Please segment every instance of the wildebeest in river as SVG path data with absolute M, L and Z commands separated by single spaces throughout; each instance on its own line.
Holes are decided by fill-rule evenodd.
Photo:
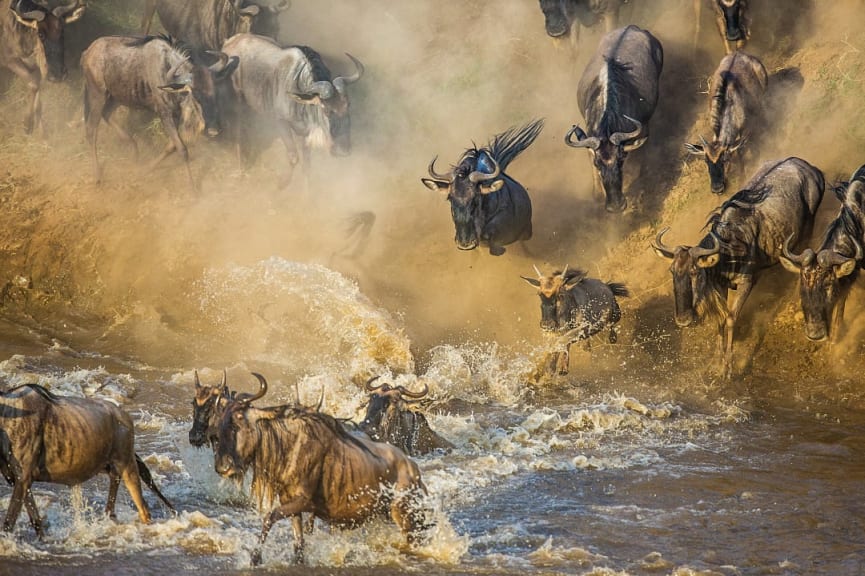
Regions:
M 429 189 L 443 192 L 450 203 L 452 217 L 455 227 L 455 243 L 460 250 L 471 250 L 481 245 L 488 245 L 490 254 L 498 256 L 505 253 L 504 246 L 514 242 L 529 240 L 532 235 L 532 206 L 530 198 L 525 188 L 505 173 L 510 163 L 522 152 L 532 144 L 543 128 L 543 119 L 538 119 L 518 129 L 513 127 L 495 136 L 492 142 L 485 147 L 479 148 L 475 146 L 465 151 L 449 173 L 440 174 L 435 171 L 435 156 L 428 167 L 430 177 L 420 179 Z
M 586 131 L 575 124 L 565 136 L 565 143 L 575 148 L 587 148 L 591 153 L 594 165 L 595 185 L 599 184 L 606 198 L 605 207 L 608 212 L 621 212 L 628 206 L 623 191 L 623 165 L 628 153 L 641 147 L 649 137 L 649 122 L 657 106 L 660 76 L 663 65 L 663 50 L 661 44 L 651 33 L 636 26 L 631 25 L 605 35 L 583 73 L 578 86 L 578 106 L 586 122 Z
M 555 352 L 547 369 L 547 373 L 568 374 L 569 350 L 572 343 L 587 339 L 605 329 L 609 329 L 609 343 L 615 343 L 617 339 L 616 327 L 621 318 L 621 311 L 616 297 L 629 297 L 629 292 L 624 284 L 613 282 L 606 282 L 588 277 L 585 271 L 566 267 L 562 270 L 554 272 L 550 275 L 543 275 L 536 267 L 537 278 L 521 276 L 526 282 L 537 289 L 541 305 L 541 328 L 546 332 L 558 335 L 559 341 L 565 348 L 564 352 Z
M 822 172 L 802 159 L 791 157 L 764 163 L 746 185 L 710 215 L 707 225 L 710 229 L 697 246 L 667 247 L 661 240 L 668 227 L 658 233 L 651 246 L 658 255 L 671 260 L 676 324 L 681 327 L 692 326 L 700 317 L 709 316 L 718 324 L 717 351 L 722 360 L 722 373 L 727 378 L 731 378 L 734 327 L 745 302 L 763 270 L 777 263 L 785 241 L 794 244 L 810 236 L 815 216 L 823 195 L 825 183 Z M 728 307 L 727 296 L 730 289 L 735 289 L 734 299 Z
M 134 426 L 130 416 L 110 401 L 94 398 L 60 397 L 39 385 L 27 384 L 0 394 L 0 473 L 14 488 L 4 522 L 4 531 L 12 531 L 22 506 L 26 508 L 32 526 L 40 537 L 45 534 L 31 489 L 32 482 L 50 482 L 72 486 L 80 484 L 103 472 L 110 476 L 106 513 L 113 518 L 117 490 L 122 479 L 130 493 L 143 523 L 150 523 L 151 516 L 141 491 L 140 479 L 144 481 L 170 510 L 174 509 L 154 483 L 147 467 L 134 451 Z

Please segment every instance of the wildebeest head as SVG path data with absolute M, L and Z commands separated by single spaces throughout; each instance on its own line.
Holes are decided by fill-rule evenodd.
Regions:
M 58 6 L 51 10 L 30 0 L 14 0 L 10 7 L 14 16 L 19 23 L 36 31 L 40 43 L 44 49 L 46 71 L 48 80 L 57 81 L 63 80 L 67 73 L 64 58 L 64 26 L 77 20 L 84 14 L 85 6 L 81 0 L 75 0 L 72 4 Z
M 544 15 L 546 33 L 553 38 L 560 38 L 567 35 L 570 31 L 571 21 L 568 12 L 567 0 L 539 0 L 540 7 Z
M 455 168 L 448 174 L 437 174 L 434 165 L 437 157 L 432 160 L 428 169 L 431 178 L 422 178 L 422 181 L 428 188 L 446 193 L 451 206 L 451 213 L 455 228 L 455 242 L 460 250 L 471 250 L 479 246 L 484 217 L 482 206 L 482 196 L 500 190 L 504 183 L 499 165 L 486 150 L 474 148 L 465 153 Z
M 670 269 L 673 279 L 676 324 L 681 327 L 686 327 L 696 323 L 702 306 L 709 296 L 708 271 L 720 262 L 720 242 L 714 233 L 710 234 L 712 245 L 708 247 L 698 246 L 677 246 L 674 250 L 663 244 L 662 237 L 670 228 L 664 228 L 657 235 L 652 244 L 654 251 L 661 257 L 672 260 Z
M 564 270 L 555 272 L 549 276 L 545 276 L 535 267 L 538 278 L 520 277 L 537 289 L 541 304 L 541 318 L 540 325 L 542 330 L 553 332 L 562 331 L 571 327 L 575 305 L 570 291 L 584 279 L 586 275 L 582 270 L 570 270 L 565 265 Z
M 627 203 L 622 190 L 623 172 L 623 165 L 628 153 L 642 146 L 647 140 L 647 136 L 641 136 L 643 128 L 642 123 L 626 115 L 624 117 L 634 125 L 634 129 L 628 132 L 613 132 L 607 138 L 602 135 L 589 136 L 579 126 L 574 125 L 565 137 L 565 142 L 570 146 L 576 148 L 587 148 L 591 152 L 593 163 L 598 175 L 606 197 L 605 209 L 609 212 L 621 212 L 626 208 Z M 575 135 L 576 141 L 572 140 Z
M 861 244 L 856 243 L 857 255 L 853 258 L 845 257 L 831 249 L 823 249 L 816 253 L 808 247 L 799 255 L 790 252 L 790 236 L 785 242 L 780 260 L 785 269 L 800 276 L 800 299 L 805 322 L 806 337 L 814 341 L 822 341 L 828 337 L 833 311 L 841 294 L 840 280 L 848 276 L 856 270 L 857 264 L 863 257 Z
M 291 3 L 289 0 L 282 0 L 277 4 L 262 5 L 247 0 L 246 6 L 238 10 L 239 12 L 246 11 L 248 13 L 254 10 L 253 17 L 248 19 L 249 23 L 247 28 L 241 29 L 239 28 L 237 33 L 251 33 L 277 39 L 280 31 L 279 20 L 279 15 L 290 7 Z M 239 4 L 244 4 L 243 0 L 233 0 Z
M 192 110 L 197 106 L 199 110 L 204 132 L 210 137 L 215 137 L 222 131 L 222 125 L 221 114 L 219 108 L 218 85 L 228 80 L 239 64 L 239 58 L 235 56 L 229 57 L 221 52 L 207 51 L 206 54 L 217 58 L 216 62 L 207 66 L 199 60 L 199 56 L 195 55 L 189 67 L 181 67 L 173 76 L 178 80 L 170 84 L 168 88 L 181 92 L 187 92 L 191 98 L 187 97 L 184 108 L 183 126 L 188 128 L 188 123 L 193 116 Z
M 256 394 L 242 398 L 228 404 L 219 422 L 218 437 L 215 458 L 215 471 L 222 476 L 240 480 L 251 462 L 260 441 L 260 433 L 256 424 L 262 418 L 273 418 L 277 415 L 275 411 L 257 409 L 251 406 L 252 402 L 264 396 L 267 390 L 267 382 L 261 374 L 252 373 L 259 380 L 260 388 Z
M 218 386 L 202 386 L 196 369 L 194 376 L 195 394 L 192 402 L 193 410 L 193 423 L 189 433 L 189 441 L 192 446 L 199 447 L 210 441 L 212 445 L 217 438 L 217 431 L 214 425 L 216 421 L 215 417 L 221 413 L 230 397 L 230 392 L 227 385 L 227 373 L 223 371 L 222 383 Z
M 722 15 L 726 40 L 733 42 L 746 40 L 747 32 L 745 23 L 746 17 L 745 13 L 746 9 L 746 2 L 742 0 L 714 0 L 718 9 Z
M 712 143 L 707 142 L 705 138 L 701 136 L 701 144 L 696 144 L 686 143 L 685 148 L 692 154 L 704 157 L 708 168 L 710 180 L 711 189 L 713 193 L 720 194 L 725 190 L 727 182 L 726 177 L 727 170 L 734 155 L 743 144 L 743 140 L 729 146 L 713 139 Z
M 407 438 L 395 438 L 395 436 L 410 434 L 412 430 L 400 430 L 400 423 L 401 413 L 408 411 L 410 403 L 415 402 L 424 397 L 429 391 L 428 385 L 424 384 L 424 390 L 417 392 L 413 392 L 400 385 L 393 387 L 386 383 L 378 386 L 371 385 L 379 376 L 375 376 L 366 382 L 365 389 L 370 394 L 365 417 L 360 426 L 362 430 L 374 440 L 388 442 L 402 447 L 406 443 L 399 440 L 407 440 Z
M 318 107 L 319 115 L 316 125 L 321 128 L 311 131 L 307 138 L 310 147 L 329 149 L 333 156 L 348 156 L 351 151 L 351 141 L 350 104 L 346 86 L 359 80 L 364 72 L 364 65 L 349 53 L 345 54 L 354 63 L 356 70 L 352 75 L 335 77 L 331 80 L 318 80 L 313 82 L 306 92 L 291 94 L 295 99 L 303 104 Z M 302 47 L 316 76 L 329 78 L 330 74 L 318 54 L 311 50 Z

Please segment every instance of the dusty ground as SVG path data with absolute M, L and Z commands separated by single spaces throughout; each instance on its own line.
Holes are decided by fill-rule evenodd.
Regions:
M 581 121 L 574 96 L 578 74 L 600 33 L 584 30 L 578 49 L 547 39 L 536 1 L 395 3 L 383 1 L 295 3 L 283 21 L 282 40 L 317 47 L 335 72 L 349 71 L 346 50 L 367 64 L 366 78 L 352 87 L 354 155 L 344 160 L 316 154 L 307 186 L 298 178 L 281 187 L 285 157 L 280 144 L 264 149 L 255 165 L 242 175 L 228 143 L 200 140 L 191 149 L 202 192 L 191 191 L 176 157 L 152 171 L 133 164 L 129 150 L 103 125 L 100 155 L 106 166 L 104 184 L 93 184 L 91 158 L 79 125 L 81 87 L 76 55 L 96 36 L 137 27 L 139 6 L 131 1 L 93 0 L 86 18 L 68 30 L 70 78 L 66 84 L 47 86 L 44 97 L 48 132 L 44 138 L 24 136 L 18 111 L 24 104 L 24 87 L 5 72 L 0 72 L 0 274 L 3 314 L 82 348 L 125 354 L 150 362 L 191 363 L 204 353 L 194 340 L 199 310 L 189 291 L 205 270 L 274 256 L 326 264 L 356 278 L 364 292 L 403 322 L 421 366 L 430 348 L 442 343 L 489 342 L 516 349 L 539 344 L 537 296 L 518 276 L 570 263 L 606 280 L 625 281 L 634 295 L 623 302 L 625 317 L 619 345 L 595 345 L 592 354 L 574 354 L 571 382 L 615 384 L 622 369 L 683 392 L 696 385 L 759 401 L 828 402 L 861 408 L 865 391 L 856 377 L 863 369 L 863 291 L 860 279 L 848 304 L 844 337 L 833 347 L 808 342 L 802 333 L 794 278 L 779 267 L 767 273 L 747 304 L 736 338 L 736 378 L 729 384 L 717 382 L 709 365 L 714 344 L 714 326 L 681 331 L 674 326 L 668 267 L 648 247 L 657 229 L 670 225 L 669 243 L 695 244 L 708 212 L 720 202 L 709 191 L 703 161 L 688 157 L 681 144 L 705 131 L 705 82 L 724 52 L 708 13 L 702 18 L 701 46 L 694 52 L 691 0 L 632 2 L 625 17 L 654 31 L 666 48 L 661 100 L 649 143 L 627 161 L 629 211 L 609 216 L 592 193 L 589 154 L 567 148 L 561 139 L 572 123 Z M 865 42 L 857 30 L 862 0 L 822 3 L 803 1 L 757 10 L 749 51 L 761 57 L 771 73 L 797 68 L 803 80 L 800 90 L 778 83 L 771 99 L 772 124 L 745 170 L 747 176 L 762 160 L 798 155 L 821 167 L 830 181 L 848 177 L 864 160 L 859 153 L 865 134 L 861 102 Z M 536 117 L 545 117 L 546 127 L 536 143 L 513 163 L 510 174 L 529 188 L 535 208 L 533 240 L 496 258 L 480 250 L 466 253 L 456 250 L 447 202 L 419 184 L 430 158 L 439 154 L 439 166 L 455 161 L 466 146 Z M 356 261 L 332 256 L 343 244 L 344 219 L 357 210 L 372 210 L 377 217 L 367 252 Z M 151 160 L 164 143 L 160 128 L 146 113 L 131 113 L 128 120 L 140 138 L 143 162 Z M 816 235 L 837 211 L 837 201 L 827 193 Z

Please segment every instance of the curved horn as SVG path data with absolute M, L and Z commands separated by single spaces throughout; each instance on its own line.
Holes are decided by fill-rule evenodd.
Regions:
M 535 271 L 539 278 L 543 278 L 544 276 L 537 267 L 537 266 L 533 264 L 533 267 Z
M 560 275 L 562 279 L 565 279 L 565 277 L 567 273 L 569 265 L 567 263 L 564 267 L 564 268 Z
M 356 68 L 355 73 L 349 76 L 340 76 L 333 79 L 333 84 L 339 93 L 344 93 L 346 85 L 356 82 L 362 77 L 365 69 L 361 62 L 350 54 L 346 52 L 346 56 L 353 62 Z
M 652 243 L 652 247 L 657 251 L 661 253 L 668 258 L 673 258 L 675 253 L 674 249 L 672 249 L 665 245 L 662 240 L 663 235 L 670 230 L 670 227 L 665 227 L 657 233 L 655 238 Z
M 446 175 L 444 174 L 440 174 L 435 171 L 434 165 L 437 159 L 437 156 L 432 159 L 429 165 L 428 170 L 430 176 L 434 179 L 442 181 L 451 182 L 453 179 L 453 174 L 451 173 Z
M 248 397 L 241 400 L 244 404 L 249 404 L 254 401 L 264 396 L 267 391 L 268 386 L 266 380 L 261 374 L 252 372 L 252 375 L 257 378 L 260 384 L 260 388 L 258 392 Z
M 790 243 L 793 237 L 793 234 L 790 234 L 785 240 L 782 247 L 782 252 L 785 258 L 798 265 L 801 267 L 803 265 L 805 252 L 801 254 L 797 255 L 791 252 L 790 247 Z
M 817 255 L 817 260 L 820 266 L 824 268 L 829 268 L 843 264 L 854 259 L 843 256 L 835 251 L 826 249 L 827 250 L 821 250 Z
M 409 398 L 418 399 L 424 397 L 429 391 L 428 385 L 424 381 L 424 388 L 422 391 L 416 392 L 409 391 L 408 389 L 401 385 L 395 387 L 401 394 L 401 395 Z
M 198 389 L 202 387 L 197 370 L 194 370 L 194 384 L 196 389 Z
M 324 386 L 322 386 L 319 399 L 317 404 L 316 407 L 316 412 L 320 412 L 323 405 L 325 392 L 324 390 Z
M 386 383 L 378 386 L 371 386 L 372 382 L 380 378 L 380 374 L 371 378 L 365 383 L 364 387 L 367 392 L 374 392 L 386 386 Z
M 230 392 L 227 385 L 227 372 L 225 368 L 223 370 L 223 374 L 222 381 L 220 385 L 220 388 L 223 394 L 227 397 L 230 395 Z
M 711 231 L 710 236 L 713 242 L 713 246 L 709 248 L 703 248 L 699 246 L 692 247 L 690 250 L 692 257 L 696 258 L 714 255 L 720 252 L 720 241 L 715 233 Z
M 335 88 L 331 82 L 327 81 L 316 81 L 311 86 L 308 91 L 299 94 L 308 97 L 317 96 L 324 101 L 333 97 Z
M 212 72 L 219 72 L 225 68 L 229 61 L 229 56 L 223 52 L 214 50 L 207 50 L 206 53 L 210 55 L 214 56 L 218 58 L 217 62 L 208 67 Z
M 469 174 L 469 181 L 476 184 L 489 181 L 498 178 L 501 173 L 500 164 L 490 155 L 489 157 L 493 162 L 495 167 L 492 173 L 487 173 L 476 170 Z
M 77 20 L 82 16 L 85 10 L 85 4 L 84 6 L 80 0 L 64 6 L 59 6 L 53 9 L 52 12 L 57 18 L 63 20 L 66 25 Z
M 578 125 L 573 125 L 572 127 L 565 136 L 565 142 L 568 146 L 576 148 L 590 148 L 593 150 L 597 150 L 600 145 L 600 140 L 596 137 L 586 137 L 586 135 Z M 577 140 L 575 143 L 572 139 L 573 134 L 577 134 Z
M 610 135 L 609 140 L 611 144 L 617 146 L 640 135 L 642 131 L 642 123 L 639 121 L 627 115 L 622 116 L 634 124 L 636 128 L 629 132 L 617 132 Z

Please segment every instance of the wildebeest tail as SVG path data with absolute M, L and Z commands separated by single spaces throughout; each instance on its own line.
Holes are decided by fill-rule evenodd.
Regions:
M 176 512 L 176 510 L 170 502 L 161 492 L 156 485 L 148 468 L 137 453 L 135 455 L 139 477 L 156 495 L 165 505 L 171 512 Z
M 544 119 L 537 119 L 521 128 L 513 127 L 495 136 L 494 141 L 489 145 L 490 154 L 497 162 L 502 172 L 504 172 L 511 161 L 529 146 L 533 143 L 543 128 L 544 124 Z
M 612 292 L 614 296 L 619 297 L 629 297 L 630 293 L 628 289 L 625 284 L 621 283 L 614 282 L 610 282 L 606 284 Z

